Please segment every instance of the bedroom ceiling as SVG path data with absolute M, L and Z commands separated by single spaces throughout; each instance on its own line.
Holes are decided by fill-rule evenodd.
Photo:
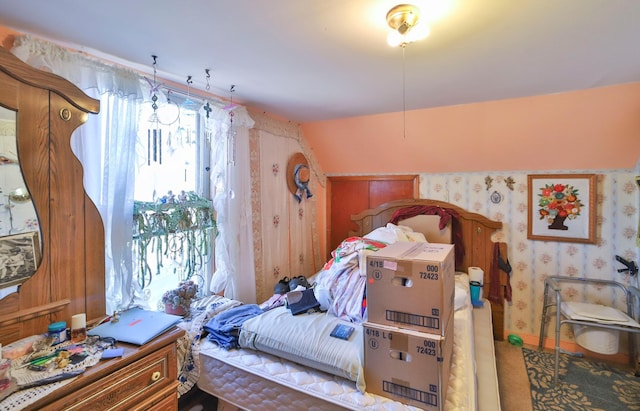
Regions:
M 402 2 L 383 0 L 230 0 L 150 1 L 112 0 L 99 2 L 66 0 L 0 0 L 0 25 L 29 33 L 151 73 L 152 54 L 158 55 L 158 74 L 185 86 L 188 75 L 193 76 L 192 90 L 206 88 L 205 69 L 211 69 L 210 92 L 228 99 L 230 86 L 235 84 L 234 101 L 266 111 L 296 122 L 308 122 L 388 112 L 407 110 L 561 92 L 640 81 L 640 55 L 637 44 L 640 34 L 640 0 L 453 0 L 450 12 L 431 23 L 431 35 L 421 42 L 407 45 L 403 60 L 402 49 L 386 45 L 387 29 L 385 15 L 391 7 Z M 444 0 L 424 0 L 411 2 L 425 9 Z M 405 96 L 403 101 L 403 64 L 404 68 Z

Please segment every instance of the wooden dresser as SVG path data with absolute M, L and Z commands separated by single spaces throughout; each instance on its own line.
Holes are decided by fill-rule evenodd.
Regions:
M 177 385 L 177 349 L 176 342 L 185 332 L 176 327 L 142 346 L 118 343 L 118 348 L 125 348 L 123 357 L 101 361 L 93 367 L 89 367 L 83 374 L 71 382 L 24 409 L 49 411 L 72 410 L 92 411 L 109 410 L 155 410 L 162 411 L 178 409 Z
M 100 102 L 89 97 L 69 81 L 51 73 L 34 69 L 0 46 L 0 106 L 13 113 L 18 160 L 25 182 L 38 215 L 41 245 L 32 247 L 42 259 L 34 258 L 36 268 L 34 274 L 20 279 L 19 289 L 0 300 L 0 344 L 8 344 L 26 337 L 46 332 L 49 323 L 63 321 L 70 325 L 72 314 L 85 313 L 89 325 L 106 316 L 105 281 L 105 243 L 103 222 L 97 208 L 83 188 L 83 167 L 72 151 L 70 141 L 72 132 L 86 122 L 90 114 L 99 113 Z M 177 410 L 177 341 L 185 332 L 177 327 L 143 346 L 120 344 L 125 350 L 123 357 L 101 361 L 71 382 L 26 408 L 32 410 Z M 100 144 L 98 135 L 87 135 L 84 144 Z M 5 287 L 18 284 L 5 281 Z

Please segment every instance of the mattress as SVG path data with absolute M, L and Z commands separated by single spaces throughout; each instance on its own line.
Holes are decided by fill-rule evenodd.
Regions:
M 197 384 L 200 389 L 217 397 L 222 401 L 247 410 L 334 410 L 338 409 L 357 410 L 419 410 L 414 407 L 408 406 L 380 396 L 359 392 L 353 381 L 295 363 L 273 355 L 248 349 L 224 350 L 206 339 L 201 343 L 199 354 L 200 371 Z M 499 409 L 495 368 L 495 355 L 491 330 L 490 308 L 487 300 L 483 309 L 473 309 L 466 296 L 467 302 L 454 313 L 454 346 L 451 370 L 444 409 L 452 411 L 456 410 Z M 481 324 L 482 329 L 490 332 L 474 333 L 474 322 Z M 482 376 L 476 380 L 476 368 L 481 368 Z M 483 391 L 483 395 L 478 396 L 478 382 Z M 490 403 L 492 407 L 485 407 L 482 403 Z M 456 296 L 462 290 L 456 287 Z
M 473 327 L 475 346 L 477 401 L 479 411 L 501 411 L 495 356 L 495 348 L 493 336 L 493 327 L 490 302 L 487 300 L 483 300 L 483 308 L 473 308 Z

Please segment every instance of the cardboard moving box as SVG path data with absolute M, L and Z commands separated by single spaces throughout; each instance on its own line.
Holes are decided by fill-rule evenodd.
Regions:
M 367 322 L 363 324 L 365 340 L 364 369 L 367 392 L 379 395 L 413 406 L 428 410 L 443 410 L 448 384 L 453 348 L 453 318 L 446 329 L 446 337 Z
M 393 326 L 441 335 L 445 335 L 446 323 L 452 317 L 455 286 L 455 269 L 454 246 L 450 244 L 397 242 L 379 250 L 367 256 L 367 306 L 369 322 Z

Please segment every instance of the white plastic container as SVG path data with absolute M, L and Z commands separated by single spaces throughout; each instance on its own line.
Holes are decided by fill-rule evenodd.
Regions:
M 573 323 L 573 328 L 577 344 L 591 351 L 603 354 L 610 355 L 618 353 L 619 349 L 619 338 L 620 332 L 617 330 L 606 329 L 574 324 Z

